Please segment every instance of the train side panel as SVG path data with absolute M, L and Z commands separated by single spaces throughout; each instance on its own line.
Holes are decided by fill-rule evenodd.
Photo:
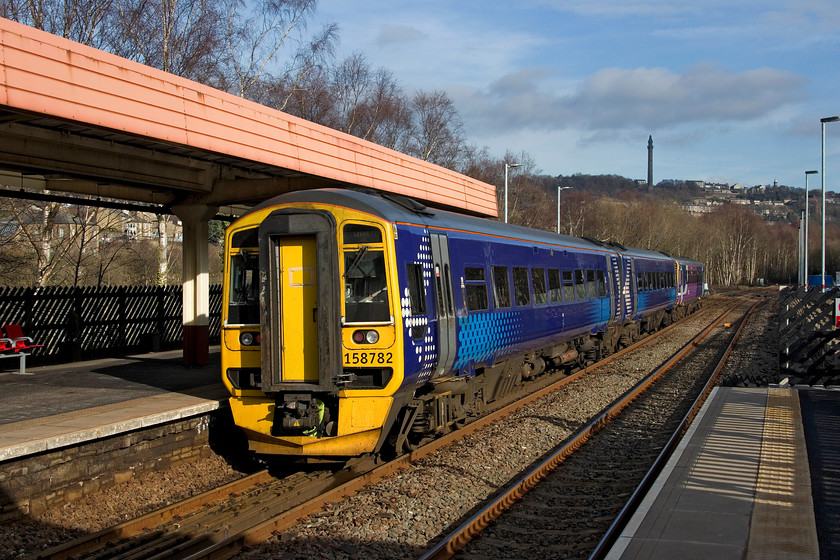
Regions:
M 571 248 L 553 247 L 497 238 L 453 233 L 448 236 L 456 298 L 458 352 L 452 369 L 471 374 L 476 367 L 491 366 L 498 360 L 530 351 L 562 338 L 569 339 L 602 331 L 612 316 L 614 306 L 608 280 L 607 259 L 604 253 Z

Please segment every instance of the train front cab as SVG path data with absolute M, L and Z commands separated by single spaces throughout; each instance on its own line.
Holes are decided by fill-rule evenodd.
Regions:
M 403 346 L 397 335 L 396 275 L 391 265 L 393 246 L 389 224 L 357 211 L 313 205 L 309 208 L 271 208 L 258 211 L 234 224 L 228 231 L 223 326 L 222 366 L 235 423 L 245 431 L 252 451 L 267 454 L 328 457 L 354 456 L 374 450 L 393 402 L 392 396 L 403 380 L 399 357 Z

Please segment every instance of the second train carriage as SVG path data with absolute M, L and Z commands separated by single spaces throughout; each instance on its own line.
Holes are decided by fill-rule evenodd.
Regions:
M 539 231 L 427 208 L 406 198 L 345 190 L 329 189 L 290 193 L 265 202 L 230 226 L 226 236 L 226 271 L 222 337 L 222 368 L 236 424 L 245 431 L 253 452 L 315 458 L 336 458 L 411 447 L 419 438 L 461 420 L 546 368 L 596 359 L 635 339 L 641 330 L 651 330 L 696 302 L 699 292 L 688 284 L 702 282 L 702 264 L 663 254 Z

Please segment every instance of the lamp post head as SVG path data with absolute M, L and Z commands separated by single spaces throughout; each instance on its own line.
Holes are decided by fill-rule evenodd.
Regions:
M 810 170 L 805 172 L 806 176 L 808 175 L 817 174 L 818 172 L 818 170 Z
M 835 122 L 840 121 L 840 116 L 833 116 L 831 117 L 820 118 L 821 123 Z

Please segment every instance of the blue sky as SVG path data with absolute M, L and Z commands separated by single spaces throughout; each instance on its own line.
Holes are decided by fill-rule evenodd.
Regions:
M 386 3 L 367 0 L 321 0 L 317 21 L 335 21 L 341 28 L 338 59 L 361 51 L 374 67 L 388 67 L 408 95 L 416 90 L 445 90 L 462 116 L 468 141 L 500 157 L 505 151 L 529 153 L 544 174 L 607 173 L 646 179 L 648 134 L 654 136 L 654 179 L 698 179 L 752 185 L 778 183 L 803 187 L 805 169 L 820 169 L 820 118 L 840 114 L 840 0 L 520 0 L 513 2 L 465 0 L 390 0 Z M 826 188 L 840 192 L 840 122 L 827 125 Z M 819 187 L 819 178 L 811 177 L 809 187 Z

